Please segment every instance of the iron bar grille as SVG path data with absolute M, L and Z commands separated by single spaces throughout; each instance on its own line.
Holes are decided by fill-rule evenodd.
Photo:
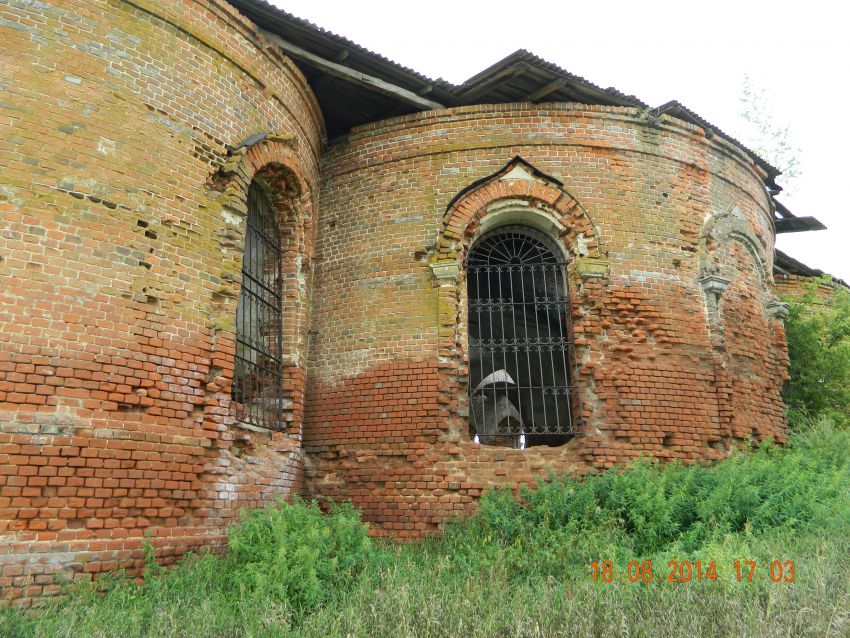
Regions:
M 282 306 L 282 264 L 281 231 L 271 198 L 263 186 L 255 180 L 250 186 L 248 196 L 248 214 L 243 256 L 241 293 L 238 301 L 236 319 L 236 346 L 232 397 L 236 419 L 265 429 L 284 430 L 283 407 L 283 374 L 282 355 L 283 335 Z
M 497 231 L 486 235 L 471 248 L 467 261 L 467 282 L 470 382 L 470 424 L 480 443 L 518 447 L 562 444 L 578 432 L 577 394 L 574 347 L 571 329 L 565 265 L 534 231 L 512 226 L 510 231 Z

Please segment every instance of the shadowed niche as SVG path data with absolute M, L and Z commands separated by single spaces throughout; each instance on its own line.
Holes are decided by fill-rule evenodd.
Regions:
M 543 234 L 522 226 L 508 226 L 486 234 L 471 247 L 466 261 L 470 371 L 470 428 L 480 443 L 520 448 L 538 445 L 560 446 L 575 435 L 577 428 L 573 408 L 574 376 L 571 372 L 572 341 L 569 326 L 569 305 L 565 277 L 565 263 Z

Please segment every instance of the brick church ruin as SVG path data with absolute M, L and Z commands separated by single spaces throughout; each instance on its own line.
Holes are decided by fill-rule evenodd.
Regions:
M 0 597 L 21 604 L 56 591 L 56 575 L 84 579 L 104 570 L 140 567 L 142 542 L 149 540 L 165 564 L 192 548 L 220 545 L 239 511 L 291 495 L 355 502 L 376 535 L 421 537 L 469 509 L 488 486 L 529 484 L 551 472 L 581 474 L 650 454 L 662 459 L 720 459 L 739 441 L 786 438 L 781 389 L 787 366 L 782 304 L 774 294 L 775 233 L 821 228 L 816 219 L 796 216 L 775 201 L 777 169 L 676 101 L 653 108 L 612 88 L 604 89 L 521 50 L 457 86 L 421 75 L 258 0 L 6 0 L 0 10 Z M 784 273 L 806 275 L 786 257 Z

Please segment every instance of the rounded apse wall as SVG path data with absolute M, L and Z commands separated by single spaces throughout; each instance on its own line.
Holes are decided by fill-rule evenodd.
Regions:
M 51 574 L 76 566 L 84 577 L 113 567 L 136 568 L 142 564 L 141 543 L 146 534 L 165 563 L 199 543 L 222 542 L 224 530 L 241 506 L 262 504 L 299 489 L 305 341 L 319 156 L 324 133 L 320 111 L 305 80 L 294 64 L 258 39 L 257 30 L 223 0 L 180 2 L 69 0 L 56 3 L 4 3 L 0 8 L 4 65 L 2 119 L 6 131 L 0 140 L 0 276 L 2 386 L 0 390 L 0 439 L 4 468 L 0 500 L 1 572 L 4 599 L 26 600 L 57 591 Z M 288 428 L 284 434 L 235 428 L 229 407 L 234 334 L 248 183 L 257 175 L 272 183 L 288 237 L 284 257 Z
M 352 498 L 385 533 L 415 535 L 428 531 L 469 505 L 487 485 L 528 483 L 551 470 L 581 472 L 651 454 L 664 458 L 722 458 L 736 441 L 785 436 L 784 414 L 779 392 L 786 371 L 782 323 L 773 314 L 771 280 L 774 234 L 768 196 L 752 161 L 733 145 L 668 115 L 652 121 L 634 109 L 570 104 L 476 106 L 421 113 L 360 127 L 325 154 L 316 265 L 305 445 L 309 494 L 340 499 Z M 475 443 L 470 433 L 468 313 L 465 260 L 470 245 L 483 233 L 506 224 L 524 224 L 560 243 L 566 254 L 580 433 L 560 447 L 538 446 L 523 450 Z

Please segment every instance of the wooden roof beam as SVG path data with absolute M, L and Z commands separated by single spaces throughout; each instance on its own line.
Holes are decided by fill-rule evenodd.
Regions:
M 808 216 L 806 217 L 791 217 L 775 220 L 775 228 L 777 234 L 821 230 L 825 230 L 826 226 L 814 217 Z
M 417 107 L 424 110 L 442 109 L 446 107 L 439 103 L 420 96 L 413 92 L 379 78 L 358 71 L 321 57 L 293 44 L 286 41 L 276 34 L 262 29 L 263 35 L 271 42 L 279 47 L 286 55 L 311 65 L 328 75 L 363 86 Z
M 548 83 L 530 94 L 525 99 L 530 102 L 534 102 L 554 92 L 563 87 L 566 83 L 565 78 L 556 78 L 556 79 Z
M 489 90 L 492 86 L 513 78 L 532 70 L 531 66 L 524 62 L 514 63 L 491 76 L 483 79 L 480 84 L 469 88 L 459 96 L 463 103 L 468 104 L 474 102 L 475 98 Z

